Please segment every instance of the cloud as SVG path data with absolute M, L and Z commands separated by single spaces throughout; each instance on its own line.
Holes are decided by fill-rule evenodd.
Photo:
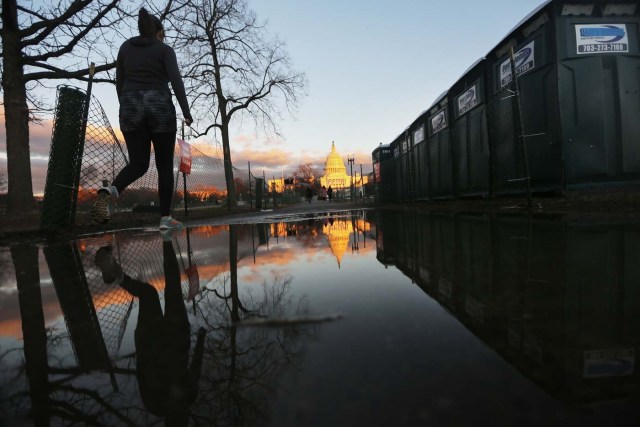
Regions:
M 48 166 L 51 137 L 52 121 L 46 121 L 41 124 L 32 124 L 30 127 L 30 135 L 29 144 L 33 191 L 35 195 L 43 195 L 46 179 L 46 174 Z M 6 177 L 7 162 L 6 145 L 6 130 L 4 122 L 4 115 L 1 116 L 2 123 L 0 123 L 0 168 Z
M 222 158 L 222 152 L 221 147 L 219 147 L 210 142 L 203 139 L 199 139 L 194 141 L 187 141 L 190 145 L 201 153 L 207 156 L 214 158 Z
M 233 143 L 252 143 L 256 142 L 257 138 L 258 137 L 254 134 L 241 134 L 233 136 Z
M 258 143 L 251 145 L 231 146 L 232 161 L 236 167 L 244 168 L 247 162 L 251 162 L 251 168 L 258 170 L 263 169 L 269 172 L 284 172 L 289 174 L 296 170 L 299 165 L 310 163 L 316 167 L 322 169 L 329 151 L 325 154 L 311 153 L 306 150 L 295 151 L 287 149 L 281 146 L 271 148 L 265 143 L 259 145 Z

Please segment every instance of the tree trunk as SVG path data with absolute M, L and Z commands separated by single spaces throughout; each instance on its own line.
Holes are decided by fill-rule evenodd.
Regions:
M 225 179 L 227 188 L 228 204 L 229 209 L 236 207 L 236 195 L 230 151 L 229 130 L 229 125 L 228 120 L 223 119 L 221 128 L 223 151 L 224 165 Z
M 49 398 L 50 387 L 48 375 L 47 335 L 44 316 L 40 283 L 38 256 L 39 249 L 34 245 L 21 244 L 11 247 L 11 254 L 15 269 L 19 304 L 22 323 L 24 358 L 24 365 L 29 386 L 29 393 L 31 400 L 31 412 L 34 425 L 50 425 L 51 409 L 51 402 Z
M 21 60 L 20 38 L 18 32 L 16 0 L 2 0 L 2 18 L 4 25 L 2 31 L 3 65 L 2 85 L 4 94 L 8 182 L 7 207 L 7 213 L 23 213 L 36 209 L 33 194 L 29 144 L 29 129 L 28 125 L 29 113 L 27 105 L 23 66 Z

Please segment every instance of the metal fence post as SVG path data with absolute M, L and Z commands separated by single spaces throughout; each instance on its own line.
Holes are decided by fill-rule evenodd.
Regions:
M 182 171 L 183 181 L 183 194 L 184 210 L 185 216 L 188 216 L 188 203 L 187 190 L 186 173 Z M 185 126 L 184 120 L 182 121 L 181 132 L 182 140 L 185 141 L 184 124 Z M 182 152 L 182 147 L 181 150 Z
M 250 210 L 254 209 L 253 208 L 252 194 L 251 187 L 251 174 L 250 161 L 248 161 L 248 180 L 249 194 L 250 206 Z

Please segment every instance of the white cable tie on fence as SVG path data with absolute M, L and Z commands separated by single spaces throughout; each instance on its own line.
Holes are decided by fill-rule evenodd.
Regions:
M 63 187 L 71 189 L 75 189 L 77 188 L 73 186 L 69 186 L 57 183 L 54 183 L 54 185 Z

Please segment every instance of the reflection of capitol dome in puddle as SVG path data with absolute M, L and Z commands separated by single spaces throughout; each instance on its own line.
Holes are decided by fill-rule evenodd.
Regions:
M 329 222 L 323 226 L 323 233 L 327 236 L 331 252 L 336 258 L 340 267 L 342 258 L 349 244 L 350 238 L 353 231 L 353 227 L 351 221 L 342 219 L 337 219 L 332 222 L 334 223 Z

